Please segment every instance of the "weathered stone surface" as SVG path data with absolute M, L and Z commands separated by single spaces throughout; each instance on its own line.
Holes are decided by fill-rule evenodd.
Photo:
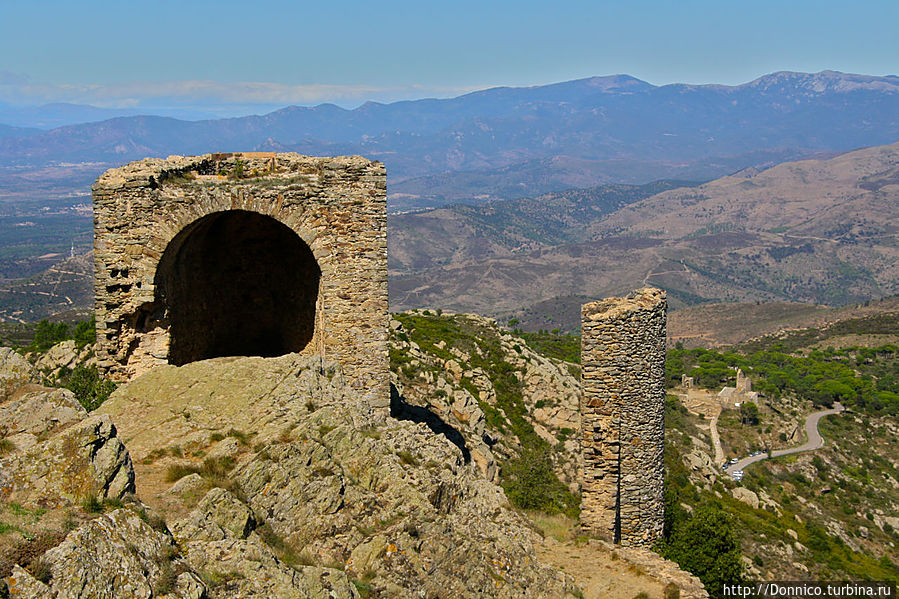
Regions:
M 202 499 L 195 510 L 191 512 L 188 518 L 173 525 L 172 531 L 177 537 L 193 540 L 220 540 L 231 537 L 241 539 L 245 539 L 256 526 L 255 519 L 250 509 L 226 490 L 221 488 L 213 488 Z
M 176 481 L 167 492 L 169 494 L 179 496 L 200 491 L 208 488 L 208 483 L 203 477 L 196 473 L 192 473 Z
M 51 432 L 60 427 L 82 419 L 87 416 L 87 412 L 75 398 L 72 392 L 66 389 L 48 388 L 35 385 L 26 385 L 21 387 L 4 403 L 0 404 L 0 438 L 23 433 L 38 435 Z
M 96 304 L 99 366 L 122 381 L 156 365 L 224 355 L 276 355 L 290 351 L 322 355 L 342 363 L 352 386 L 386 405 L 388 399 L 386 213 L 386 179 L 384 165 L 358 157 L 316 158 L 290 154 L 244 153 L 142 160 L 104 173 L 94 185 Z M 258 241 L 285 234 L 285 243 L 296 243 L 298 269 L 278 270 L 296 256 L 273 254 Z M 266 275 L 270 271 L 297 278 L 297 289 Z M 178 293 L 201 293 L 207 293 L 190 305 Z M 193 241 L 214 244 L 193 254 Z M 243 290 L 241 284 L 252 279 L 262 287 Z M 252 226 L 258 228 L 256 236 L 239 237 Z M 272 306 L 279 307 L 278 320 L 270 315 Z M 251 338 L 255 342 L 247 349 L 242 340 Z M 297 295 L 284 304 L 288 292 Z
M 73 368 L 80 364 L 89 366 L 97 364 L 93 354 L 95 349 L 93 345 L 89 345 L 80 349 L 76 345 L 75 340 L 66 340 L 55 345 L 42 354 L 29 354 L 34 360 L 34 366 L 36 370 L 53 375 L 57 373 L 63 368 Z
M 760 505 L 759 496 L 751 490 L 744 487 L 734 487 L 731 492 L 734 498 L 745 503 L 753 508 L 758 509 Z
M 684 461 L 692 471 L 703 477 L 705 482 L 709 482 L 713 483 L 717 477 L 718 471 L 709 454 L 696 448 L 695 450 L 684 456 Z
M 666 315 L 667 306 L 664 291 L 645 287 L 624 298 L 612 298 L 584 305 L 582 309 L 582 380 L 581 427 L 583 455 L 582 522 L 590 530 L 602 538 L 628 545 L 650 546 L 661 535 L 664 519 L 663 481 Z
M 46 599 L 53 596 L 50 587 L 36 579 L 28 572 L 18 565 L 15 565 L 11 574 L 6 580 L 8 591 L 11 598 L 20 599 Z
M 21 386 L 32 381 L 31 372 L 31 365 L 20 355 L 11 348 L 4 347 L 0 347 L 0 403 L 8 398 Z
M 345 573 L 337 569 L 307 566 L 296 569 L 279 561 L 268 547 L 258 536 L 254 535 L 245 540 L 230 537 L 217 541 L 199 541 L 189 540 L 184 542 L 189 565 L 198 571 L 215 572 L 223 584 L 209 594 L 218 599 L 282 598 L 287 599 L 355 599 L 360 596 Z
M 192 443 L 207 445 L 212 434 L 222 434 L 232 429 L 254 434 L 253 443 L 266 443 L 279 436 L 281 432 L 310 413 L 310 408 L 348 401 L 350 392 L 340 367 L 332 361 L 324 361 L 317 357 L 289 354 L 275 358 L 215 358 L 178 367 L 162 366 L 116 389 L 96 413 L 108 414 L 117 424 L 123 437 L 129 439 L 129 449 L 138 461 L 156 449 Z
M 523 517 L 511 510 L 501 489 L 477 475 L 457 447 L 422 424 L 387 418 L 345 385 L 336 366 L 313 357 L 285 356 L 278 358 L 219 358 L 176 367 L 160 367 L 119 388 L 101 409 L 114 415 L 148 479 L 166 465 L 144 464 L 142 459 L 158 446 L 207 447 L 212 433 L 236 429 L 253 434 L 251 447 L 244 446 L 226 480 L 235 492 L 212 491 L 171 526 L 193 571 L 232 572 L 236 575 L 211 596 L 276 597 L 329 596 L 321 589 L 330 585 L 335 596 L 355 596 L 343 581 L 364 579 L 382 596 L 524 597 L 571 596 L 574 588 L 570 579 L 537 561 L 534 546 L 538 537 Z M 309 566 L 290 568 L 265 540 L 274 537 Z M 175 500 L 174 494 L 161 491 L 167 500 Z M 241 503 L 252 513 L 253 527 Z
M 177 565 L 177 550 L 169 534 L 152 529 L 133 509 L 123 508 L 100 516 L 75 530 L 58 546 L 46 552 L 43 559 L 49 564 L 52 575 L 50 583 L 54 597 L 58 599 L 111 599 L 124 597 L 149 598 L 159 596 L 153 592 Z M 181 597 L 200 596 L 194 591 L 199 580 L 194 580 L 192 585 L 186 579 L 181 586 L 185 594 L 175 593 L 168 596 Z
M 93 415 L 23 451 L 17 451 L 0 459 L 0 499 L 25 505 L 48 507 L 77 504 L 90 495 L 100 498 L 120 498 L 134 491 L 134 472 L 129 454 L 117 436 L 117 430 L 107 415 Z

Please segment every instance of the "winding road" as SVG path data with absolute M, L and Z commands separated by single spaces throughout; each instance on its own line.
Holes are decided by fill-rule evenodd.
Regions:
M 834 402 L 834 408 L 814 413 L 808 416 L 805 423 L 805 429 L 807 438 L 807 442 L 800 446 L 788 449 L 773 450 L 771 454 L 765 453 L 753 456 L 748 456 L 739 460 L 734 464 L 727 465 L 723 470 L 732 472 L 743 470 L 748 466 L 752 464 L 769 458 L 819 449 L 824 445 L 824 440 L 818 430 L 818 424 L 822 417 L 842 412 L 846 409 L 838 402 Z

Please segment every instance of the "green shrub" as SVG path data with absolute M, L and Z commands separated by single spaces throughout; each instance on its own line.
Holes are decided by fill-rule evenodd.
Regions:
M 549 514 L 564 513 L 573 518 L 577 517 L 579 510 L 579 498 L 570 492 L 558 478 L 553 470 L 549 452 L 544 449 L 536 449 L 524 447 L 519 457 L 506 461 L 503 466 L 504 475 L 501 483 L 511 503 L 517 507 L 529 510 L 539 510 Z
M 47 319 L 43 319 L 36 325 L 34 339 L 27 349 L 31 351 L 45 352 L 50 348 L 60 342 L 70 338 L 68 329 L 69 325 L 65 323 L 51 323 Z
M 739 583 L 743 578 L 739 539 L 735 531 L 732 520 L 720 506 L 714 503 L 706 503 L 696 508 L 693 515 L 686 518 L 677 524 L 668 537 L 661 543 L 660 551 L 663 556 L 674 561 L 700 579 L 712 598 L 722 597 L 724 585 Z
M 96 319 L 95 315 L 92 315 L 89 321 L 82 321 L 77 323 L 73 332 L 73 338 L 76 344 L 79 349 L 96 342 Z
M 93 411 L 103 403 L 116 388 L 116 384 L 110 380 L 101 377 L 96 366 L 89 366 L 79 365 L 73 369 L 63 368 L 54 384 L 71 390 L 81 405 L 88 411 Z

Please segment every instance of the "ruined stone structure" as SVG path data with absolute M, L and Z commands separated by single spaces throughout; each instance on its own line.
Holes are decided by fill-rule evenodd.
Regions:
M 582 505 L 581 520 L 584 527 L 600 537 L 626 545 L 650 545 L 661 535 L 664 521 L 663 480 L 666 319 L 667 304 L 664 291 L 645 287 L 624 298 L 612 298 L 584 305 L 582 309 L 582 375 L 581 424 L 583 462 Z
M 743 372 L 741 368 L 737 368 L 736 375 L 736 391 L 743 393 L 747 393 L 752 392 L 752 387 L 751 380 Z
M 182 364 L 211 357 L 241 355 L 273 356 L 293 352 L 322 355 L 341 362 L 351 384 L 387 401 L 388 393 L 387 320 L 386 174 L 382 164 L 358 157 L 316 158 L 295 154 L 247 153 L 142 160 L 104 173 L 93 186 L 95 229 L 95 283 L 99 365 L 111 376 L 124 381 L 159 363 Z

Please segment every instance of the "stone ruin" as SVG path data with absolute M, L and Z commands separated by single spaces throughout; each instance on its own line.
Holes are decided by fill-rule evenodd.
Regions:
M 95 287 L 99 366 L 114 379 L 127 380 L 158 364 L 180 365 L 211 357 L 253 355 L 275 356 L 293 352 L 315 354 L 340 361 L 351 384 L 378 399 L 388 398 L 386 192 L 385 166 L 359 157 L 317 158 L 288 153 L 237 153 L 141 160 L 103 173 L 93 187 L 95 234 Z
M 99 367 L 114 380 L 128 380 L 159 364 L 181 365 L 212 357 L 253 355 L 272 356 L 295 352 L 318 355 L 340 362 L 352 386 L 367 392 L 370 400 L 389 402 L 386 212 L 386 178 L 384 165 L 358 157 L 317 158 L 285 153 L 233 153 L 143 160 L 104 172 L 93 187 L 95 230 L 95 285 Z M 666 302 L 663 291 L 646 287 L 625 298 L 612 298 L 583 306 L 581 429 L 583 465 L 581 523 L 596 536 L 627 545 L 650 545 L 661 535 L 663 524 L 664 377 Z
M 625 545 L 651 546 L 662 534 L 664 519 L 663 485 L 664 481 L 664 423 L 666 332 L 667 305 L 664 291 L 645 287 L 624 298 L 610 298 L 582 306 L 582 372 L 581 425 L 583 463 L 581 521 L 585 528 L 601 538 Z

